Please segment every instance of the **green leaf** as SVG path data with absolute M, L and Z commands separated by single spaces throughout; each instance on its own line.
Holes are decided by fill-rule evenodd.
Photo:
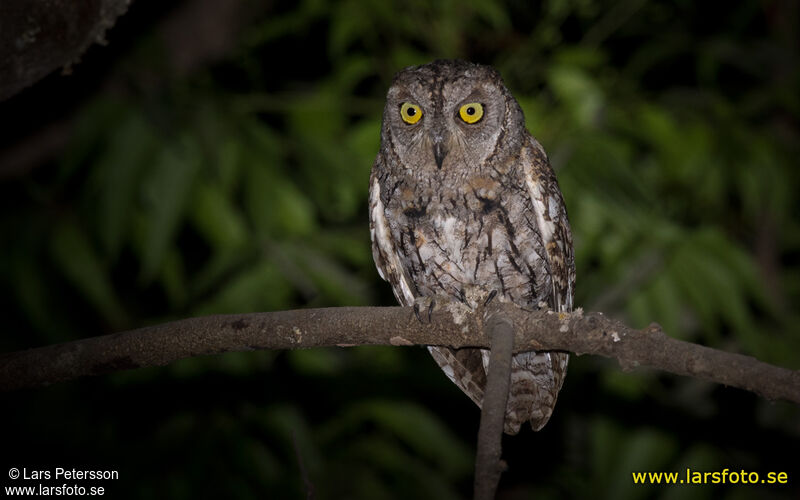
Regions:
M 316 227 L 314 211 L 314 207 L 304 194 L 297 189 L 290 181 L 278 173 L 258 165 L 253 165 L 248 170 L 245 191 L 245 201 L 249 216 L 255 227 L 257 240 L 262 240 L 282 237 L 297 236 L 309 234 Z
M 363 8 L 363 2 L 343 1 L 336 4 L 332 13 L 331 22 L 327 46 L 329 54 L 333 58 L 344 56 L 347 49 L 360 36 L 373 38 L 371 30 L 366 29 L 370 24 L 369 13 L 368 9 Z
M 171 306 L 176 309 L 181 307 L 185 304 L 187 297 L 186 277 L 181 253 L 176 249 L 172 248 L 167 252 L 161 272 L 159 275 L 159 280 L 163 287 L 168 300 Z
M 392 433 L 416 454 L 425 458 L 447 478 L 457 478 L 469 474 L 472 467 L 472 458 L 470 450 L 434 415 L 424 408 L 415 404 L 402 401 L 373 401 L 362 404 L 357 411 L 362 417 L 371 421 L 376 425 Z
M 280 405 L 269 408 L 265 415 L 259 416 L 258 420 L 264 426 L 282 438 L 286 456 L 294 456 L 295 464 L 299 457 L 307 471 L 310 480 L 318 476 L 323 468 L 323 456 L 315 440 L 310 427 L 303 415 L 295 407 L 287 405 Z
M 591 126 L 596 120 L 605 102 L 603 93 L 596 83 L 588 74 L 573 66 L 554 66 L 548 74 L 548 81 L 555 94 L 561 99 L 576 122 L 584 127 Z
M 292 367 L 299 375 L 314 376 L 334 376 L 341 372 L 342 364 L 342 356 L 338 349 L 332 348 L 316 348 L 314 349 L 300 349 L 288 351 L 286 357 Z
M 366 438 L 358 438 L 350 445 L 351 453 L 356 454 L 372 468 L 380 470 L 383 476 L 391 479 L 383 479 L 391 489 L 391 498 L 412 498 L 438 500 L 458 500 L 459 496 L 446 481 L 447 477 L 443 477 L 438 470 L 421 461 L 413 454 L 393 440 L 382 436 L 370 436 Z M 370 492 L 366 492 L 365 498 L 371 498 Z
M 370 270 L 374 266 L 369 237 L 368 229 L 360 225 L 350 227 L 331 229 L 312 234 L 309 240 L 309 246 L 344 263 L 359 269 Z
M 106 269 L 83 231 L 75 224 L 69 221 L 62 221 L 56 228 L 52 236 L 51 247 L 52 256 L 58 268 L 70 282 L 74 286 L 81 292 L 86 300 L 116 329 L 122 328 L 126 321 L 125 313 L 115 294 Z
M 34 255 L 16 255 L 13 259 L 13 265 L 3 271 L 8 273 L 11 278 L 11 284 L 16 294 L 16 301 L 36 330 L 43 332 L 48 340 L 52 342 L 63 341 L 70 329 L 59 321 L 53 309 L 53 296 L 46 270 Z
M 696 313 L 703 327 L 706 332 L 715 332 L 718 327 L 718 317 L 717 302 L 714 296 L 715 291 L 709 286 L 712 282 L 702 257 L 697 254 L 697 250 L 687 243 L 679 246 L 668 263 L 667 271 L 675 280 L 687 305 Z
M 201 163 L 201 157 L 198 145 L 189 136 L 184 136 L 180 141 L 171 145 L 162 151 L 145 180 L 145 230 L 143 248 L 141 278 L 143 283 L 147 284 L 156 276 L 162 266 L 169 247 L 173 241 L 179 226 L 185 214 L 194 180 Z
M 310 246 L 302 245 L 285 245 L 280 248 L 283 258 L 294 264 L 287 271 L 287 279 L 297 278 L 296 271 L 302 272 L 301 282 L 309 279 L 313 285 L 313 293 L 320 295 L 325 304 L 334 305 L 355 305 L 368 303 L 367 287 L 363 280 L 348 270 L 340 263 L 318 249 Z
M 217 151 L 216 171 L 219 177 L 219 188 L 229 196 L 240 180 L 245 146 L 240 140 L 230 138 L 222 141 Z
M 248 234 L 244 219 L 237 209 L 224 194 L 220 188 L 207 181 L 197 184 L 192 191 L 189 214 L 193 224 L 216 250 L 234 250 L 244 245 L 248 239 Z
M 259 261 L 238 273 L 225 283 L 215 295 L 194 309 L 194 315 L 252 312 L 274 310 L 286 308 L 293 291 L 283 277 L 281 272 L 273 263 L 266 261 Z
M 92 207 L 99 219 L 98 232 L 106 254 L 113 260 L 119 252 L 123 239 L 131 224 L 130 216 L 137 199 L 140 175 L 151 162 L 158 144 L 157 138 L 148 123 L 137 113 L 130 113 L 116 128 L 112 129 L 112 135 L 104 152 L 96 162 L 95 172 L 99 178 L 95 189 L 98 197 L 97 205 Z
M 75 172 L 91 163 L 94 155 L 103 150 L 104 142 L 110 131 L 114 129 L 121 119 L 123 120 L 132 113 L 132 104 L 115 97 L 109 97 L 107 94 L 100 98 L 89 101 L 85 106 L 81 108 L 71 132 L 68 145 L 60 159 L 60 179 L 67 179 Z
M 475 0 L 469 4 L 470 8 L 475 11 L 476 17 L 486 21 L 493 31 L 501 32 L 510 28 L 511 22 L 508 11 L 505 6 L 497 2 L 490 0 Z M 461 6 L 460 2 L 457 3 Z
M 678 284 L 666 272 L 656 276 L 648 288 L 644 291 L 651 305 L 651 317 L 650 321 L 658 322 L 670 336 L 677 338 L 684 338 L 686 332 L 679 327 L 683 313 L 683 303 Z
M 679 449 L 674 439 L 667 434 L 648 428 L 623 428 L 606 419 L 597 419 L 590 422 L 592 430 L 591 447 L 591 468 L 594 488 L 601 488 L 605 498 L 624 499 L 648 498 L 651 492 L 647 487 L 632 484 L 631 472 L 670 470 L 669 464 Z

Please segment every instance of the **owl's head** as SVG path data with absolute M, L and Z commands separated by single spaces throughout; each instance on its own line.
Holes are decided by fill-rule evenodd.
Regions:
M 497 71 L 490 67 L 461 61 L 438 60 L 425 65 L 406 68 L 397 74 L 388 92 L 383 116 L 382 137 L 382 151 L 389 150 L 400 164 L 392 166 L 420 176 L 443 175 L 472 172 L 504 160 L 519 150 L 524 132 L 524 121 L 520 107 L 503 83 Z

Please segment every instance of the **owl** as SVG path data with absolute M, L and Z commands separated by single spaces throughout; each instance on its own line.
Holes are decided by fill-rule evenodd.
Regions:
M 466 62 L 441 60 L 405 69 L 396 74 L 387 95 L 382 122 L 380 149 L 371 172 L 369 206 L 373 258 L 381 277 L 389 282 L 400 305 L 416 306 L 444 295 L 475 309 L 483 301 L 496 300 L 513 303 L 531 311 L 545 306 L 557 311 L 572 311 L 575 275 L 572 239 L 563 198 L 544 149 L 526 129 L 522 110 L 494 68 Z M 536 431 L 543 427 L 551 415 L 567 369 L 568 355 L 562 352 L 527 352 L 514 355 L 504 432 L 515 435 L 527 420 Z M 489 355 L 488 350 L 472 348 L 457 349 L 429 346 L 430 353 L 447 376 L 480 407 L 482 403 Z

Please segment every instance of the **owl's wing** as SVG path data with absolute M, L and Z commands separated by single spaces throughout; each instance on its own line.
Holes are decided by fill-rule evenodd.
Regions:
M 392 234 L 390 227 L 385 215 L 385 209 L 381 197 L 380 182 L 375 173 L 374 168 L 370 178 L 370 195 L 369 199 L 370 219 L 370 228 L 373 257 L 380 276 L 391 284 L 394 293 L 399 303 L 409 307 L 414 304 L 415 296 L 413 283 L 409 278 L 401 262 Z M 380 155 L 376 161 L 381 161 Z
M 537 224 L 549 264 L 552 287 L 552 293 L 548 304 L 556 311 L 572 312 L 574 300 L 575 268 L 572 238 L 565 205 L 555 174 L 550 165 L 545 151 L 535 138 L 529 135 L 529 146 L 524 148 L 522 154 L 530 156 L 520 162 L 536 215 Z M 550 404 L 545 404 L 543 418 L 532 418 L 531 423 L 534 429 L 540 428 L 548 420 L 564 378 L 568 362 L 568 354 L 559 352 L 547 352 L 545 353 L 526 353 L 515 356 L 515 360 L 522 365 L 526 365 L 530 373 L 542 372 L 541 363 L 548 361 L 552 369 L 552 384 L 540 384 L 549 394 L 542 396 L 545 401 L 550 400 Z
M 552 281 L 552 299 L 550 305 L 555 311 L 569 311 L 573 310 L 575 275 L 575 268 L 572 236 L 567 216 L 566 207 L 555 174 L 550 165 L 544 150 L 537 140 L 529 135 L 529 147 L 523 149 L 523 153 L 533 157 L 520 162 L 526 182 L 536 214 L 538 227 L 546 253 Z

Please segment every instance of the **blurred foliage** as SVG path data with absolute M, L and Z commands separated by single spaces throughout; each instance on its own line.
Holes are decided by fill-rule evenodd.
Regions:
M 57 163 L 41 166 L 33 175 L 2 183 L 0 278 L 8 310 L 0 344 L 5 351 L 79 338 L 187 316 L 325 306 L 393 304 L 388 285 L 377 278 L 370 252 L 366 205 L 368 173 L 378 148 L 383 95 L 397 69 L 442 57 L 458 57 L 495 65 L 524 108 L 529 129 L 548 150 L 567 203 L 575 239 L 578 273 L 577 304 L 623 318 L 640 328 L 656 320 L 674 337 L 755 356 L 782 366 L 800 369 L 799 169 L 800 65 L 796 3 L 748 0 L 720 8 L 710 3 L 576 0 L 437 2 L 307 0 L 274 4 L 248 22 L 234 50 L 218 63 L 184 77 L 172 77 L 156 36 L 144 29 L 120 57 L 117 92 L 101 92 L 80 104 L 70 144 Z M 423 349 L 355 348 L 266 353 L 237 353 L 12 395 L 4 402 L 6 459 L 21 463 L 90 463 L 121 469 L 127 494 L 106 484 L 116 497 L 304 497 L 310 484 L 318 498 L 460 498 L 469 496 L 478 410 L 439 373 Z M 763 401 L 742 392 L 649 372 L 626 374 L 607 361 L 575 357 L 553 421 L 539 434 L 528 429 L 504 442 L 510 467 L 501 484 L 501 498 L 599 497 L 606 498 L 787 498 L 797 495 L 798 456 L 775 451 L 798 449 L 798 408 Z M 791 486 L 633 487 L 630 471 L 680 471 L 701 470 L 787 471 Z M 58 414 L 60 428 L 46 432 Z

